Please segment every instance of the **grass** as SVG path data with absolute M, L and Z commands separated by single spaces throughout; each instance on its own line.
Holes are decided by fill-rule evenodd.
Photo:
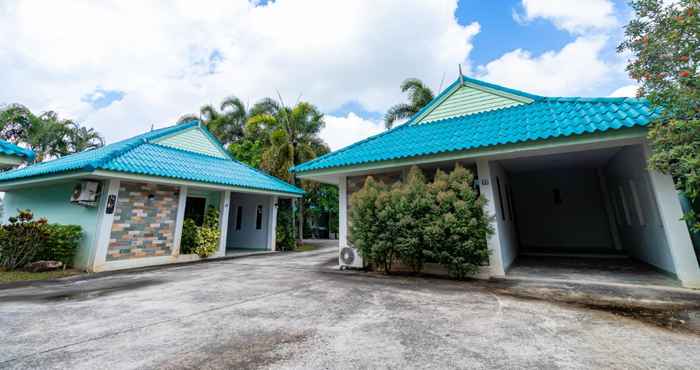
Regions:
M 82 273 L 78 270 L 70 269 L 60 270 L 44 272 L 30 272 L 18 270 L 8 271 L 4 270 L 0 270 L 0 283 L 5 283 L 21 281 L 28 281 L 45 280 L 58 278 L 76 275 Z
M 296 252 L 306 252 L 316 250 L 317 248 L 316 246 L 308 244 L 303 244 L 299 246 L 298 246 L 293 250 Z

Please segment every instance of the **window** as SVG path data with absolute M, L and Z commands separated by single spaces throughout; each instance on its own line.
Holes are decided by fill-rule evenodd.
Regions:
M 242 226 L 242 206 L 238 206 L 237 208 L 236 217 L 236 228 L 235 226 L 236 231 L 240 231 Z
M 257 207 L 256 218 L 256 229 L 259 230 L 262 228 L 262 223 L 263 207 L 262 205 L 258 205 Z
M 506 184 L 506 196 L 508 203 L 509 221 L 513 221 L 514 216 L 513 215 L 513 208 L 514 208 L 512 204 L 513 200 L 511 199 L 513 198 L 512 193 L 512 189 L 510 185 L 511 184 Z
M 200 197 L 187 197 L 186 201 L 185 210 L 185 214 L 184 218 L 193 220 L 197 226 L 202 226 L 204 218 L 205 212 L 206 202 L 206 198 Z
M 557 205 L 561 205 L 563 202 L 560 189 L 556 188 L 554 189 L 553 190 L 553 194 L 554 204 Z
M 500 181 L 499 177 L 496 177 L 497 186 L 498 196 L 498 200 L 500 207 L 501 214 L 502 220 L 506 220 L 503 202 L 503 200 L 501 188 Z

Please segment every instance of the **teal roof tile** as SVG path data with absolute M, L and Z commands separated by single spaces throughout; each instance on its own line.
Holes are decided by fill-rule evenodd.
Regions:
M 11 143 L 6 141 L 0 140 L 0 154 L 19 157 L 23 158 L 28 161 L 32 161 L 35 157 L 35 153 L 31 150 L 23 148 Z
M 70 155 L 53 160 L 10 171 L 0 173 L 0 183 L 42 176 L 50 176 L 70 172 L 90 172 L 96 170 L 112 171 L 153 176 L 219 185 L 231 186 L 300 195 L 305 192 L 299 188 L 231 158 L 224 159 L 184 150 L 155 144 L 150 141 L 176 132 L 185 130 L 198 124 L 195 120 L 194 122 L 168 127 L 150 132 L 96 149 Z
M 648 125 L 660 112 L 651 108 L 646 100 L 629 98 L 565 98 L 532 96 L 535 100 L 531 103 L 463 116 L 453 117 L 426 123 L 415 123 L 411 120 L 405 124 L 300 165 L 289 170 L 297 173 L 384 161 L 489 147 L 500 145 L 609 131 L 627 127 L 639 127 Z

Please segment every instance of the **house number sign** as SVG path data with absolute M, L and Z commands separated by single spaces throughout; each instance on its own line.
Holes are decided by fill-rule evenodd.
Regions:
M 106 214 L 113 214 L 114 212 L 116 201 L 116 195 L 113 194 L 108 196 L 106 210 Z

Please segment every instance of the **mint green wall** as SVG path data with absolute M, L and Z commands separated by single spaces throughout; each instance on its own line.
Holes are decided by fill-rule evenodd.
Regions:
M 8 217 L 16 215 L 16 209 L 30 209 L 37 218 L 47 218 L 49 223 L 69 224 L 80 225 L 83 230 L 83 237 L 80 250 L 76 255 L 75 266 L 79 268 L 86 268 L 89 260 L 91 249 L 95 246 L 98 214 L 98 207 L 88 208 L 70 203 L 70 196 L 77 181 L 38 187 L 30 187 L 5 193 L 3 222 L 7 222 Z
M 220 207 L 220 203 L 221 191 L 212 191 L 193 189 L 188 189 L 188 197 L 201 197 L 206 198 L 206 206 L 207 208 L 211 205 L 218 209 Z
M 467 86 L 462 86 L 423 118 L 419 122 L 428 122 L 445 118 L 465 115 L 522 104 L 520 101 L 515 100 Z
M 226 158 L 218 144 L 212 142 L 212 140 L 198 127 L 193 127 L 193 128 L 183 131 L 171 136 L 167 136 L 161 139 L 154 141 L 158 144 L 200 153 L 220 158 Z

